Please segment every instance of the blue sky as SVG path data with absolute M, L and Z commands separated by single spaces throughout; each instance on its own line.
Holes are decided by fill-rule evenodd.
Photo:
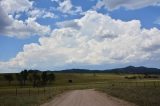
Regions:
M 160 54 L 160 45 L 158 41 L 160 38 L 160 0 L 144 0 L 142 3 L 137 0 L 132 0 L 128 1 L 122 0 L 113 1 L 109 0 L 35 0 L 31 1 L 25 0 L 24 1 L 18 0 L 13 1 L 7 0 L 2 0 L 0 3 L 0 64 L 0 72 L 15 72 L 25 68 L 29 69 L 32 68 L 47 70 L 47 69 L 54 70 L 69 68 L 79 68 L 102 69 L 113 68 L 130 65 L 154 67 L 160 68 L 160 66 L 156 63 L 160 63 L 159 52 Z M 123 48 L 123 50 L 121 49 L 119 53 L 117 48 Z M 84 47 L 82 45 L 88 46 L 88 50 Z M 41 55 L 41 59 L 37 57 Z M 129 46 L 133 49 L 128 49 Z M 117 31 L 114 29 L 117 27 Z M 74 53 L 77 53 L 77 57 Z

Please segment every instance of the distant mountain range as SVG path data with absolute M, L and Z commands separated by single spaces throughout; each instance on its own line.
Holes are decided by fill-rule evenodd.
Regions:
M 57 72 L 72 73 L 92 73 L 90 72 L 95 73 L 93 72 L 100 73 L 120 73 L 135 74 L 160 74 L 160 69 L 156 68 L 150 68 L 142 66 L 138 67 L 130 66 L 122 68 L 111 69 L 103 70 L 95 70 L 81 69 L 69 69 L 58 71 Z

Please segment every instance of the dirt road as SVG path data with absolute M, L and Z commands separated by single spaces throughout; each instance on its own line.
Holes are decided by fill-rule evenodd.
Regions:
M 71 91 L 57 97 L 52 101 L 41 106 L 135 106 L 135 105 L 118 99 L 116 98 L 114 98 L 103 93 L 97 92 L 99 91 L 91 90 L 73 90 L 75 91 Z

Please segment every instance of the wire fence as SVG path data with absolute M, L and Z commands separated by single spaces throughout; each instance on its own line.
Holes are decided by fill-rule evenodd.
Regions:
M 29 87 L 31 88 L 18 88 L 4 89 L 0 89 L 0 106 L 38 106 L 43 103 L 52 98 L 56 95 L 61 93 L 64 92 L 64 89 L 62 89 L 54 87 L 45 87 L 37 88 L 33 88 Z
M 25 88 L 18 88 L 18 87 L 16 88 L 0 89 L 0 106 L 38 106 L 43 103 L 47 101 L 46 100 L 52 99 L 55 95 L 59 94 L 67 90 L 74 89 L 75 89 L 75 87 L 74 88 L 68 87 L 41 87 L 31 88 L 33 87 Z M 88 85 L 83 87 L 84 89 L 87 88 L 96 88 L 101 86 L 102 87 L 106 86 L 111 88 L 114 87 L 133 87 L 150 88 L 148 87 L 156 88 L 160 87 L 160 83 L 159 81 L 139 82 L 133 81 L 135 82 L 119 82 L 114 81 L 110 82 L 97 84 Z M 79 87 L 76 88 L 77 90 Z
M 111 87 L 109 86 L 114 87 L 145 87 L 143 88 L 148 87 L 153 87 L 151 88 L 155 87 L 154 88 L 160 87 L 160 81 L 152 81 L 144 82 L 146 81 L 142 82 L 138 82 L 134 81 L 136 82 L 111 82 L 107 83 L 107 86 Z

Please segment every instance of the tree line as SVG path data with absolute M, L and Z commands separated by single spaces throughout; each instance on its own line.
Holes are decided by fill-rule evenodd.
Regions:
M 33 87 L 37 87 L 44 86 L 52 84 L 52 83 L 55 79 L 55 75 L 54 73 L 50 71 L 51 72 L 47 71 L 44 71 L 42 72 L 38 70 L 24 70 L 19 73 L 14 74 L 16 75 L 12 74 L 4 74 L 5 81 L 6 80 L 7 80 L 10 86 L 11 84 L 11 82 L 15 80 L 16 80 L 18 81 L 20 86 L 26 86 L 26 82 L 30 82 L 31 83 Z

